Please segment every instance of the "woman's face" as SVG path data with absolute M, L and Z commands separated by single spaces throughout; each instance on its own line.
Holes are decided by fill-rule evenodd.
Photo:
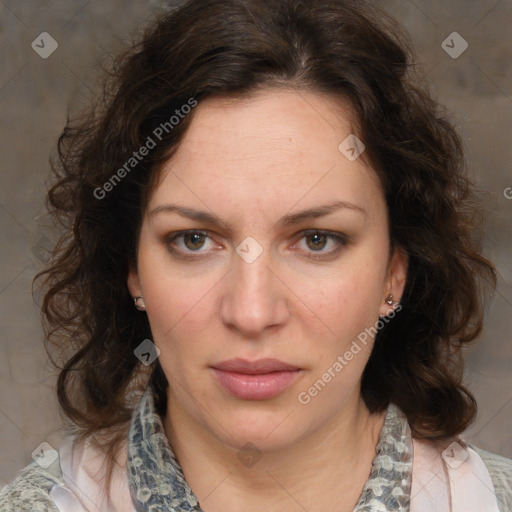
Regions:
M 242 100 L 210 98 L 195 108 L 193 121 L 176 154 L 164 165 L 144 217 L 139 241 L 137 270 L 130 273 L 128 283 L 132 296 L 143 296 L 155 343 L 160 350 L 160 362 L 170 384 L 169 397 L 170 413 L 198 425 L 229 446 L 240 447 L 250 441 L 265 450 L 289 445 L 342 416 L 345 410 L 360 403 L 359 382 L 373 344 L 372 336 L 362 334 L 392 309 L 384 302 L 389 293 L 400 299 L 405 281 L 407 260 L 400 252 L 389 258 L 387 208 L 374 171 L 342 143 L 352 132 L 349 112 L 340 102 L 321 94 L 285 89 L 269 89 Z M 250 363 L 265 358 L 277 359 L 299 370 L 268 374 L 276 367 L 259 367 L 259 375 L 213 369 L 236 357 Z

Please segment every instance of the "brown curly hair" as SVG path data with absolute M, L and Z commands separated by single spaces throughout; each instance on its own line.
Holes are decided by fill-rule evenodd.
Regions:
M 415 436 L 431 439 L 447 438 L 462 432 L 476 417 L 476 401 L 462 383 L 461 348 L 480 334 L 487 290 L 496 287 L 495 267 L 481 255 L 478 238 L 481 220 L 475 191 L 466 174 L 462 144 L 452 124 L 413 68 L 409 41 L 396 22 L 372 5 L 346 0 L 192 0 L 159 16 L 144 33 L 143 37 L 115 59 L 104 80 L 103 92 L 89 110 L 68 121 L 58 141 L 58 155 L 51 160 L 54 180 L 47 197 L 47 208 L 59 221 L 64 232 L 46 269 L 36 276 L 46 290 L 42 307 L 46 339 L 61 349 L 57 389 L 60 405 L 83 439 L 91 435 L 107 451 L 112 467 L 117 445 L 126 433 L 134 406 L 133 392 L 150 385 L 156 394 L 159 413 L 165 414 L 167 381 L 158 362 L 147 368 L 134 356 L 134 348 L 152 335 L 146 314 L 137 314 L 126 284 L 128 269 L 136 266 L 138 237 L 142 217 L 160 165 L 172 156 L 194 116 L 193 110 L 164 134 L 153 149 L 98 199 L 105 185 L 170 115 L 185 104 L 214 96 L 243 96 L 262 88 L 283 87 L 327 93 L 347 101 L 355 112 L 366 155 L 380 179 L 388 206 L 391 244 L 409 255 L 407 282 L 402 299 L 403 310 L 380 331 L 362 377 L 362 397 L 371 412 L 383 411 L 392 401 L 406 413 Z

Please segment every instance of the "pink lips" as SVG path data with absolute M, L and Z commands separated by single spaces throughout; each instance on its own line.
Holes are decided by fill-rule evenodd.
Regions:
M 249 400 L 259 400 L 268 399 L 278 395 L 294 381 L 295 381 L 302 372 L 299 368 L 276 359 L 262 359 L 252 362 L 238 358 L 229 360 L 216 364 L 212 367 L 216 376 L 223 387 L 233 395 L 239 398 Z

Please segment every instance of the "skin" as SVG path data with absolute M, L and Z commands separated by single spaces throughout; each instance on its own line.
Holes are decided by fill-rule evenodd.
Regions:
M 373 339 L 305 406 L 298 401 L 298 393 L 306 391 L 346 352 L 356 336 L 392 310 L 384 301 L 390 292 L 399 301 L 405 284 L 408 258 L 399 251 L 390 256 L 387 208 L 376 174 L 362 156 L 350 162 L 337 147 L 355 129 L 350 109 L 338 99 L 319 93 L 276 88 L 263 90 L 244 98 L 210 98 L 199 104 L 180 148 L 161 170 L 141 225 L 137 267 L 129 273 L 128 286 L 132 296 L 143 296 L 161 364 L 169 382 L 168 413 L 163 419 L 166 434 L 188 481 L 205 512 L 254 511 L 352 511 L 369 475 L 385 413 L 371 416 L 360 396 L 361 376 L 373 344 Z M 235 357 L 251 360 L 273 357 L 302 368 L 301 376 L 276 398 L 262 400 L 244 400 L 231 396 L 218 382 L 210 365 Z M 340 200 L 363 209 L 345 208 L 286 227 L 278 223 L 282 216 Z M 205 211 L 220 217 L 226 225 L 214 225 L 156 209 L 170 203 Z M 261 255 L 249 264 L 235 250 L 250 235 L 262 249 Z M 260 458 L 254 465 L 243 464 L 237 454 L 248 441 L 257 447 Z M 305 230 L 328 230 L 345 237 L 343 246 L 331 238 L 304 234 Z M 169 239 L 171 235 L 184 230 L 206 231 L 207 237 Z

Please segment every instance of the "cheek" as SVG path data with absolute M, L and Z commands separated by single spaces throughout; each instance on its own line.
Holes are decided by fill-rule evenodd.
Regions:
M 307 303 L 313 312 L 333 331 L 340 334 L 345 341 L 348 337 L 356 335 L 364 328 L 378 320 L 380 305 L 385 274 L 385 265 L 381 262 L 363 258 L 355 258 L 353 264 L 348 263 L 343 269 L 339 269 L 316 283 L 314 288 L 309 287 L 309 292 L 305 293 L 305 297 L 309 297 Z
M 171 259 L 162 248 L 141 239 L 141 245 L 144 249 L 139 252 L 138 267 L 140 281 L 147 308 L 147 313 L 155 343 L 160 346 L 164 344 L 168 345 L 172 339 L 191 339 L 194 331 L 207 327 L 210 323 L 204 317 L 209 315 L 211 296 L 215 283 L 212 275 L 206 272 L 192 278 L 181 274 L 179 265 L 173 265 Z
M 369 260 L 365 263 L 359 257 L 357 267 L 355 263 L 351 271 L 334 273 L 331 279 L 325 279 L 322 286 L 318 286 L 315 292 L 311 290 L 309 306 L 318 316 L 314 322 L 304 317 L 303 331 L 307 333 L 307 338 L 315 342 L 309 344 L 310 353 L 315 354 L 312 374 L 305 382 L 301 389 L 301 397 L 312 400 L 313 408 L 320 417 L 327 411 L 332 409 L 333 404 L 340 404 L 358 383 L 373 347 L 373 328 L 378 320 L 383 280 L 385 269 L 381 262 L 375 264 Z M 324 333 L 319 340 L 319 332 Z
M 154 336 L 161 341 L 166 340 L 186 329 L 189 337 L 197 330 L 199 331 L 208 326 L 207 318 L 210 310 L 208 292 L 211 287 L 207 282 L 201 282 L 199 287 L 197 282 L 185 281 L 171 275 L 167 276 L 161 274 L 146 281 L 144 291 L 148 316 Z
M 186 387 L 191 388 L 196 386 L 191 379 L 191 361 L 201 362 L 208 356 L 205 345 L 197 342 L 205 337 L 200 332 L 211 327 L 210 316 L 206 310 L 209 295 L 204 296 L 209 287 L 196 286 L 197 283 L 186 283 L 170 273 L 166 276 L 155 271 L 145 282 L 146 311 L 153 336 L 153 341 L 160 350 L 159 358 L 163 369 L 170 384 L 178 393 L 182 392 L 184 382 L 188 383 Z

